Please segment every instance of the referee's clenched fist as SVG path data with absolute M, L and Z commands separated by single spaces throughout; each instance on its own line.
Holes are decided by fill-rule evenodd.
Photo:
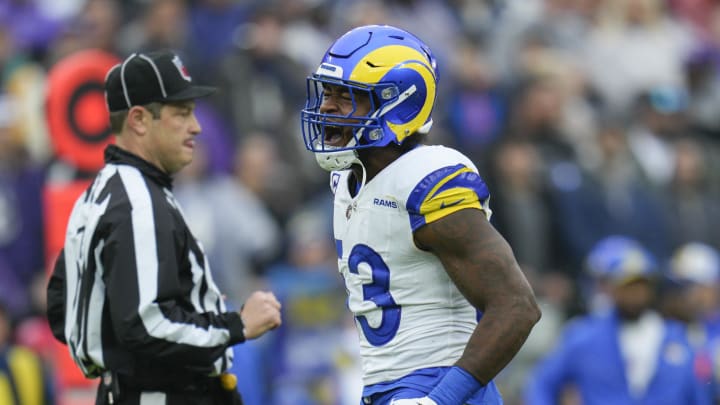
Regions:
M 281 315 L 280 313 L 281 305 L 272 292 L 256 291 L 247 299 L 240 313 L 244 326 L 244 334 L 246 339 L 253 339 L 260 336 L 269 330 L 273 329 L 281 325 Z

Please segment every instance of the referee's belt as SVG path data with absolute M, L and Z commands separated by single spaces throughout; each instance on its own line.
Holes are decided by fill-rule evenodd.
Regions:
M 115 374 L 121 391 L 128 391 L 145 392 L 154 391 L 178 393 L 186 393 L 201 394 L 221 390 L 234 390 L 237 384 L 237 379 L 233 374 L 225 373 L 220 376 L 214 377 L 200 375 L 171 378 L 145 378 L 139 379 L 135 377 L 123 374 Z

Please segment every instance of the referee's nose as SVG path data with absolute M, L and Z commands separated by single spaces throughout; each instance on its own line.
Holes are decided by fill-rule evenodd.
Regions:
M 189 130 L 191 134 L 195 136 L 199 135 L 202 131 L 202 128 L 196 115 L 194 111 L 193 111 L 191 115 L 191 121 Z

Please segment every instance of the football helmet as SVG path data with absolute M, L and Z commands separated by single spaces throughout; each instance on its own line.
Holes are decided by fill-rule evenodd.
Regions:
M 358 162 L 357 149 L 386 146 L 392 142 L 399 145 L 409 136 L 416 132 L 427 133 L 432 125 L 431 113 L 435 103 L 438 74 L 436 61 L 429 48 L 419 39 L 407 31 L 387 25 L 370 25 L 356 28 L 343 35 L 329 48 L 316 71 L 307 78 L 307 96 L 305 108 L 301 111 L 302 131 L 305 145 L 308 150 L 314 152 L 320 166 L 327 170 L 342 170 Z M 348 115 L 321 113 L 324 93 L 331 86 L 340 86 L 349 93 L 354 107 Z M 345 146 L 335 146 L 327 144 L 329 128 L 352 131 L 353 136 Z M 356 99 L 361 96 L 370 99 L 370 112 L 363 115 L 355 115 L 357 108 Z
M 639 278 L 652 278 L 656 275 L 657 264 L 653 255 L 637 241 L 629 237 L 618 235 L 612 235 L 601 240 L 592 248 L 587 257 L 586 265 L 590 274 L 601 279 L 607 279 L 617 283 L 624 283 Z
M 713 285 L 720 281 L 720 253 L 714 248 L 709 245 L 698 242 L 690 242 L 679 247 L 673 254 L 670 261 L 670 276 L 673 280 L 681 282 L 689 282 L 697 284 Z

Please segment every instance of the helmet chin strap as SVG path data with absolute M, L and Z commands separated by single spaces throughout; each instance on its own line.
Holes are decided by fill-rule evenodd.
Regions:
M 318 164 L 323 170 L 330 171 L 343 170 L 347 169 L 353 164 L 362 164 L 355 149 L 344 149 L 339 151 L 315 153 L 315 157 Z M 355 146 L 356 140 L 353 136 L 345 147 L 350 147 Z
M 358 164 L 362 169 L 362 176 L 360 188 L 361 190 L 365 185 L 367 177 L 367 172 L 365 166 L 359 158 L 356 149 L 347 149 L 341 151 L 333 152 L 315 153 L 315 157 L 317 162 L 322 169 L 329 171 L 344 170 L 349 168 L 354 164 Z M 352 138 L 346 146 L 351 147 L 356 144 L 356 139 Z
M 359 190 L 365 189 L 364 188 L 367 177 L 367 172 L 365 167 L 363 163 L 358 159 L 358 163 L 360 166 L 362 170 L 362 177 L 360 186 Z

